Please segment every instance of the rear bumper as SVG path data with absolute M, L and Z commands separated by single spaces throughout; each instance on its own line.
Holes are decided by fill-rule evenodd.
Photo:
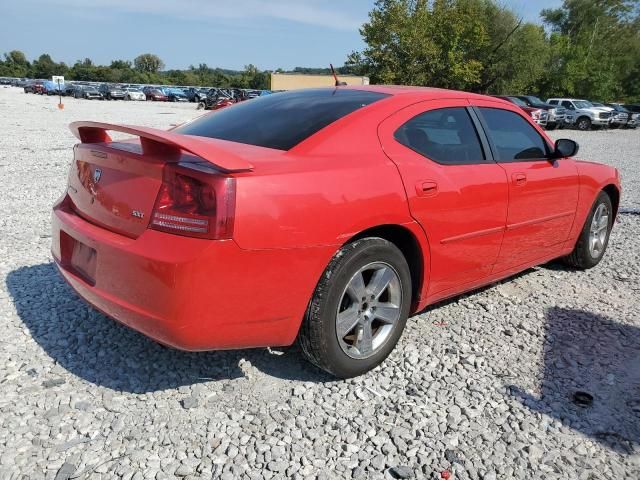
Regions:
M 52 254 L 62 276 L 83 299 L 110 317 L 166 345 L 189 351 L 288 345 L 294 341 L 308 302 L 319 278 L 334 251 L 334 247 L 317 247 L 305 249 L 263 250 L 243 250 L 233 241 L 212 241 L 184 237 L 148 230 L 136 239 L 124 237 L 89 223 L 71 211 L 66 199 L 54 207 L 52 222 Z M 80 242 L 96 251 L 94 277 L 89 279 L 71 265 L 68 242 Z

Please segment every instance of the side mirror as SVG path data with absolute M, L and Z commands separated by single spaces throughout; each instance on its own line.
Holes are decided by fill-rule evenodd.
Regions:
M 579 149 L 578 143 L 572 140 L 568 139 L 560 139 L 555 142 L 554 158 L 558 158 L 573 157 L 578 153 Z

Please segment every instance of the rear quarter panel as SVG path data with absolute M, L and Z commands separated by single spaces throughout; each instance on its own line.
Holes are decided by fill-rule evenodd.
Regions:
M 381 225 L 414 223 L 409 211 L 403 184 L 396 166 L 384 155 L 377 138 L 377 126 L 381 120 L 379 115 L 349 115 L 329 126 L 284 154 L 277 165 L 272 164 L 266 169 L 257 164 L 254 172 L 237 176 L 237 199 L 234 238 L 242 249 L 300 248 L 323 245 L 341 245 L 354 235 L 368 228 Z

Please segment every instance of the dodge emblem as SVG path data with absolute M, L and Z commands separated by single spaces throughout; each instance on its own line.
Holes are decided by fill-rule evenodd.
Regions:
M 93 179 L 94 183 L 98 183 L 100 181 L 102 173 L 101 169 L 97 168 L 94 171 L 93 175 Z

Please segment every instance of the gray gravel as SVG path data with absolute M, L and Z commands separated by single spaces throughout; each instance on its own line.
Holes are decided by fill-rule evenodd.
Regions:
M 640 471 L 640 215 L 623 214 L 616 225 L 604 263 L 589 272 L 573 272 L 555 263 L 535 268 L 509 280 L 434 307 L 410 320 L 398 348 L 381 368 L 351 381 L 334 381 L 304 362 L 296 347 L 192 354 L 166 349 L 102 316 L 81 302 L 56 274 L 50 258 L 50 206 L 63 191 L 74 139 L 65 125 L 77 119 L 93 119 L 166 128 L 199 115 L 193 105 L 83 101 L 65 98 L 65 110 L 56 110 L 56 98 L 23 94 L 19 89 L 1 88 L 0 93 L 0 200 L 1 204 L 0 277 L 0 479 L 81 479 L 310 478 L 328 479 L 439 478 L 442 470 L 452 471 L 455 479 L 637 479 Z M 621 170 L 624 184 L 623 208 L 640 208 L 640 131 L 575 132 L 553 132 L 581 142 L 581 156 L 613 164 Z M 582 408 L 571 401 L 577 390 L 593 395 L 593 405 Z

